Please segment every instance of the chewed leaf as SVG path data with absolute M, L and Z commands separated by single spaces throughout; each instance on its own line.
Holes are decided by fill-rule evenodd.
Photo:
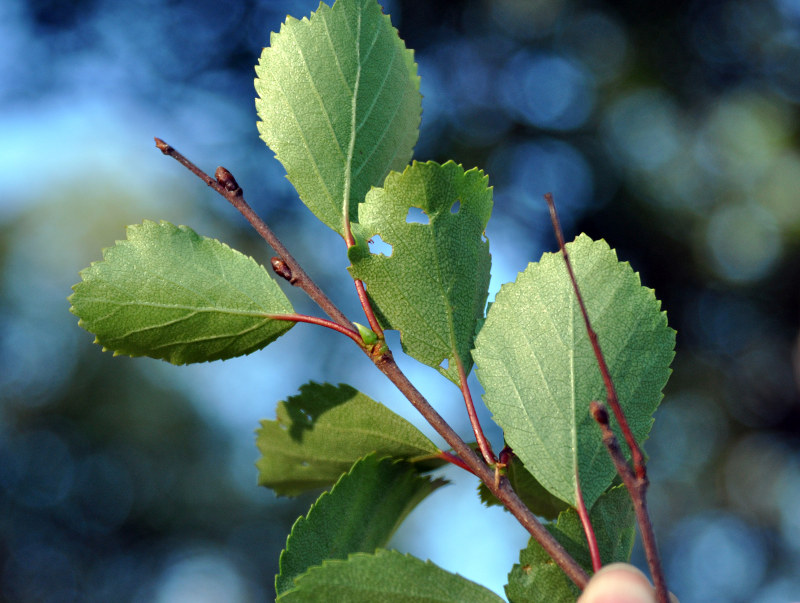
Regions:
M 455 383 L 459 383 L 458 360 L 468 374 L 472 365 L 471 350 L 478 322 L 483 318 L 487 299 L 491 260 L 488 241 L 482 237 L 492 209 L 492 190 L 484 173 L 476 169 L 467 171 L 451 161 L 445 164 L 415 162 L 402 173 L 390 173 L 382 188 L 372 189 L 359 211 L 359 226 L 366 238 L 378 236 L 392 248 L 391 255 L 362 252 L 350 252 L 352 276 L 365 282 L 368 295 L 374 303 L 383 327 L 400 331 L 404 351 L 419 361 L 437 369 Z
M 256 69 L 257 112 L 260 119 L 258 126 L 261 136 L 284 166 L 301 199 L 318 218 L 342 235 L 345 217 L 353 221 L 357 220 L 357 207 L 371 187 L 380 185 L 389 171 L 402 169 L 410 159 L 417 139 L 421 113 L 419 79 L 411 50 L 407 49 L 376 0 L 339 0 L 331 7 L 323 4 L 307 19 L 287 18 L 279 33 L 272 33 L 269 47 L 264 49 Z
M 294 313 L 290 302 L 263 267 L 250 258 L 216 240 L 200 236 L 188 227 L 147 221 L 127 228 L 127 239 L 104 251 L 104 259 L 81 271 L 82 281 L 73 287 L 71 311 L 80 318 L 79 325 L 96 335 L 96 342 L 117 354 L 152 357 L 179 364 L 225 359 L 250 353 L 265 346 L 289 330 L 295 323 L 273 317 Z
M 606 400 L 604 384 L 562 256 L 558 253 L 548 253 L 500 290 L 479 333 L 473 351 L 479 379 L 485 390 L 485 402 L 504 432 L 506 440 L 531 474 L 556 497 L 576 506 L 578 481 L 588 508 L 610 484 L 617 473 L 602 443 L 600 431 L 588 412 L 591 400 Z M 652 415 L 660 401 L 674 355 L 675 331 L 668 327 L 666 316 L 652 290 L 644 287 L 628 263 L 619 262 L 615 252 L 604 242 L 582 235 L 567 246 L 578 283 L 623 408 L 638 443 L 645 441 L 652 424 Z

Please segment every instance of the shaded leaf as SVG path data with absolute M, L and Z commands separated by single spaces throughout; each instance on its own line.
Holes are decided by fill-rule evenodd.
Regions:
M 375 0 L 338 0 L 332 8 L 322 3 L 310 17 L 299 20 L 289 17 L 278 32 L 271 35 L 270 46 L 264 49 L 256 69 L 257 112 L 260 119 L 258 126 L 261 136 L 284 166 L 301 199 L 321 221 L 342 235 L 345 214 L 354 222 L 357 218 L 357 207 L 371 186 L 380 185 L 391 168 L 399 170 L 410 161 L 418 135 L 421 111 L 419 81 L 412 51 L 408 50 Z
M 359 211 L 360 226 L 365 237 L 379 235 L 382 241 L 392 246 L 392 255 L 351 253 L 351 273 L 354 278 L 364 281 L 384 327 L 399 330 L 404 351 L 421 362 L 437 369 L 458 385 L 459 377 L 456 359 L 460 359 L 467 374 L 472 366 L 471 349 L 479 320 L 483 318 L 487 299 L 491 261 L 488 242 L 482 237 L 492 209 L 492 191 L 482 170 L 465 170 L 451 161 L 445 164 L 415 162 L 402 173 L 391 173 L 381 188 L 371 190 Z M 407 222 L 409 214 L 419 209 L 421 223 Z M 446 360 L 447 367 L 439 367 Z
M 512 456 L 506 469 L 506 475 L 511 485 L 526 506 L 536 515 L 549 519 L 555 519 L 559 513 L 567 508 L 567 504 L 549 493 L 527 470 L 518 458 Z M 480 483 L 478 490 L 481 500 L 488 506 L 504 506 L 491 492 L 484 483 Z
M 372 452 L 408 460 L 424 471 L 443 465 L 446 461 L 436 458 L 439 448 L 409 422 L 350 386 L 344 385 L 319 384 L 311 382 L 301 387 L 300 394 L 278 403 L 275 421 L 262 421 L 257 434 L 257 445 L 262 455 L 256 463 L 259 471 L 259 484 L 272 488 L 279 495 L 294 496 L 308 490 L 330 486 L 360 458 Z
M 502 599 L 487 589 L 458 575 L 445 571 L 429 561 L 425 561 L 394 551 L 380 550 L 371 555 L 362 553 L 353 554 L 346 560 L 325 561 L 321 566 L 312 568 L 297 580 L 296 587 L 276 599 L 280 603 L 328 603 L 334 601 L 345 601 L 352 603 L 501 603 Z
M 478 378 L 485 389 L 485 402 L 504 432 L 506 440 L 531 474 L 556 497 L 576 506 L 576 472 L 578 473 L 585 502 L 588 508 L 613 481 L 616 471 L 601 441 L 601 432 L 588 413 L 589 402 L 607 398 L 603 382 L 561 254 L 549 252 L 519 275 L 515 283 L 503 285 L 476 340 L 474 354 Z M 637 441 L 644 442 L 652 425 L 652 415 L 660 401 L 674 353 L 675 332 L 667 326 L 666 316 L 652 290 L 644 287 L 628 263 L 618 262 L 616 254 L 604 241 L 594 242 L 583 234 L 567 246 L 586 306 L 622 405 Z
M 514 565 L 509 575 L 506 593 L 511 603 L 538 603 L 542 601 L 557 603 L 573 603 L 580 593 L 578 589 L 534 539 L 530 539 L 528 546 L 521 551 L 519 564 Z M 601 495 L 590 513 L 590 518 L 596 537 L 601 560 L 604 565 L 615 562 L 629 562 L 635 535 L 635 514 L 625 486 L 617 486 Z M 574 509 L 568 509 L 560 514 L 557 522 L 548 524 L 547 528 L 575 560 L 591 573 L 592 564 L 580 518 Z
M 127 239 L 104 251 L 104 259 L 81 271 L 82 282 L 73 287 L 71 311 L 79 317 L 81 326 L 96 335 L 96 342 L 117 354 L 152 357 L 179 364 L 225 359 L 250 353 L 265 346 L 290 329 L 295 323 L 272 318 L 277 315 L 293 314 L 292 305 L 264 268 L 252 259 L 216 240 L 200 236 L 188 227 L 147 221 L 140 225 L 127 226 Z
M 294 586 L 294 579 L 311 567 L 319 565 L 326 559 L 344 559 L 352 552 L 372 552 L 376 549 L 385 546 L 396 529 L 414 507 L 429 494 L 445 482 L 420 476 L 411 464 L 387 458 L 379 458 L 373 454 L 355 463 L 349 472 L 341 476 L 330 492 L 323 493 L 305 517 L 300 517 L 295 523 L 280 558 L 280 572 L 276 577 L 276 591 L 279 595 Z

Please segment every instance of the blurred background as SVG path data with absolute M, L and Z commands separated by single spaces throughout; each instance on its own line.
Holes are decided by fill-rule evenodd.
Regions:
M 67 296 L 83 268 L 124 235 L 124 225 L 158 218 L 190 226 L 267 262 L 271 253 L 230 206 L 153 146 L 153 135 L 163 138 L 211 173 L 221 163 L 235 174 L 248 199 L 338 303 L 359 320 L 341 239 L 308 214 L 256 131 L 252 66 L 287 14 L 307 16 L 317 0 L 210 1 L 4 0 L 0 5 L 0 535 L 0 600 L 10 602 L 258 602 L 272 600 L 277 559 L 294 520 L 314 499 L 281 500 L 256 485 L 254 432 L 261 418 L 274 418 L 274 406 L 309 380 L 347 382 L 419 424 L 410 407 L 350 344 L 329 332 L 300 324 L 276 344 L 246 358 L 189 367 L 104 354 L 68 311 Z M 637 1 L 633 0 L 396 0 L 382 3 L 420 64 L 424 112 L 416 159 L 449 160 L 487 170 L 496 195 L 489 231 L 493 260 L 492 293 L 555 244 L 542 195 L 553 191 L 569 239 L 581 232 L 607 240 L 661 299 L 679 339 L 674 371 L 649 442 L 652 510 L 670 587 L 686 603 L 714 600 L 766 603 L 800 600 L 800 420 L 798 329 L 800 322 L 800 2 L 796 0 Z M 392 544 L 502 592 L 507 572 L 528 537 L 503 510 L 480 508 L 472 478 L 446 470 L 453 483 L 424 501 L 398 533 Z M 431 370 L 401 357 L 401 365 L 448 420 L 469 434 L 458 390 Z M 299 312 L 315 312 L 301 295 L 289 293 Z

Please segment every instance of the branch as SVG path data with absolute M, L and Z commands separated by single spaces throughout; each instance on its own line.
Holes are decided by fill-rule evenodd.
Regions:
M 590 405 L 591 415 L 601 428 L 603 442 L 611 457 L 617 471 L 621 477 L 631 497 L 642 537 L 642 541 L 659 603 L 669 603 L 668 591 L 657 547 L 654 531 L 650 520 L 646 502 L 646 493 L 649 483 L 646 477 L 642 478 L 632 471 L 621 450 L 618 442 L 609 424 L 609 416 L 606 407 L 598 401 L 593 401 Z
M 229 171 L 222 167 L 217 168 L 214 180 L 179 152 L 159 138 L 155 138 L 156 146 L 164 154 L 173 158 L 183 165 L 222 196 L 242 214 L 259 234 L 277 253 L 288 268 L 294 280 L 292 284 L 304 290 L 334 322 L 347 329 L 355 332 L 353 325 L 338 308 L 311 279 L 283 245 L 274 233 L 252 209 L 245 200 L 241 189 L 236 181 Z
M 621 429 L 626 442 L 631 451 L 634 467 L 638 476 L 646 479 L 646 470 L 643 452 L 637 443 L 619 403 L 615 388 L 611 379 L 609 370 L 599 344 L 597 336 L 591 325 L 587 311 L 569 258 L 559 220 L 556 211 L 552 195 L 548 193 L 545 197 L 549 208 L 552 222 L 558 241 L 579 305 L 591 344 L 602 375 L 607 393 L 607 400 Z
M 436 411 L 400 370 L 389 352 L 373 360 L 377 367 L 386 375 L 452 448 L 472 473 L 476 475 L 536 540 L 572 581 L 582 590 L 588 582 L 588 576 L 581 566 L 576 562 L 524 504 L 511 486 L 509 480 L 504 477 L 496 481 L 495 473 L 460 437 L 452 428 Z
M 494 470 L 480 458 L 438 413 L 408 379 L 395 362 L 381 338 L 375 346 L 365 346 L 360 342 L 359 347 L 404 395 L 457 454 L 469 470 L 482 480 L 493 494 L 497 497 L 580 589 L 584 589 L 588 581 L 588 575 L 524 504 L 511 486 L 507 478 L 499 479 Z M 244 200 L 241 189 L 229 171 L 221 167 L 216 170 L 216 180 L 211 178 L 181 154 L 163 141 L 156 138 L 156 146 L 166 155 L 173 157 L 232 204 L 279 255 L 278 262 L 272 261 L 273 269 L 281 276 L 302 289 L 338 324 L 346 329 L 355 331 L 354 326 L 303 270 L 265 223 L 261 220 Z
M 601 427 L 604 443 L 608 449 L 617 470 L 624 482 L 634 505 L 645 551 L 659 603 L 669 603 L 668 592 L 652 525 L 647 511 L 646 496 L 648 481 L 644 456 L 632 432 L 619 402 L 606 360 L 601 350 L 597 336 L 592 327 L 569 257 L 552 195 L 547 192 L 545 199 L 548 205 L 554 229 L 584 321 L 588 336 L 606 388 L 608 404 L 612 409 L 630 450 L 633 463 L 633 470 L 629 467 L 609 426 L 607 409 L 595 400 L 590 405 L 590 412 Z

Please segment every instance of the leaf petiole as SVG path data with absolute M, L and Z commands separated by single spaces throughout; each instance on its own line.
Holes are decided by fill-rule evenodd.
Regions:
M 297 314 L 280 314 L 276 315 L 269 315 L 268 317 L 275 320 L 282 320 L 296 322 L 302 322 L 325 327 L 341 333 L 351 338 L 360 346 L 364 347 L 365 343 L 362 340 L 362 336 L 354 330 L 348 329 L 330 320 L 314 316 Z

